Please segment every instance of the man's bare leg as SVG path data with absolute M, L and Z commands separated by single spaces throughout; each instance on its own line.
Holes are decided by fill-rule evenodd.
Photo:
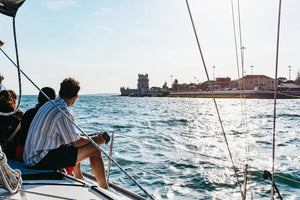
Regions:
M 107 182 L 106 181 L 104 165 L 103 159 L 100 151 L 99 154 L 90 158 L 90 165 L 93 172 L 97 180 L 98 185 L 103 188 L 106 189 L 108 188 Z
M 76 178 L 82 179 L 83 177 L 83 175 L 81 169 L 81 162 L 77 162 L 74 168 L 74 174 Z
M 91 168 L 94 174 L 96 179 L 99 186 L 105 189 L 109 188 L 108 187 L 107 182 L 106 184 L 105 173 L 104 164 L 101 153 L 98 149 L 91 144 L 87 144 L 87 145 L 80 147 L 78 149 L 77 161 L 75 167 L 74 166 L 75 177 L 77 173 L 77 175 L 80 175 L 81 171 L 81 167 L 79 165 L 81 161 L 87 158 L 90 158 L 90 162 Z

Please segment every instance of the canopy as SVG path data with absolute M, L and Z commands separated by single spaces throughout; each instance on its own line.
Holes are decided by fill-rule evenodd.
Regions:
M 15 16 L 18 9 L 24 2 L 26 0 L 0 0 L 0 13 L 1 13 L 5 15 L 13 17 Z

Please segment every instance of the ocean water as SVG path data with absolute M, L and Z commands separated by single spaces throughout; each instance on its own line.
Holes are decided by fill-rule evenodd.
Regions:
M 109 95 L 79 96 L 78 101 L 71 107 L 75 115 L 76 123 L 87 133 L 93 133 L 97 131 L 106 131 L 110 134 L 115 132 L 112 158 L 120 164 L 139 183 L 151 194 L 157 199 L 242 199 L 238 186 L 215 107 L 212 99 L 190 98 L 154 98 L 124 97 Z M 233 99 L 216 99 L 224 129 L 240 182 L 243 186 L 245 165 L 248 164 L 247 199 L 271 199 L 271 181 L 263 179 L 262 175 L 265 170 L 272 171 L 272 144 L 274 104 L 274 100 L 256 99 L 247 100 Z M 300 199 L 300 100 L 277 100 L 275 163 L 275 182 L 283 199 Z M 141 195 L 146 196 L 141 190 L 115 166 L 112 163 L 109 181 Z M 38 97 L 24 95 L 22 101 L 21 109 L 25 111 L 35 105 Z M 91 172 L 88 161 L 83 161 L 83 171 Z M 105 152 L 109 152 L 109 144 L 101 146 Z M 104 158 L 106 165 L 108 160 Z M 279 199 L 276 193 L 275 199 Z

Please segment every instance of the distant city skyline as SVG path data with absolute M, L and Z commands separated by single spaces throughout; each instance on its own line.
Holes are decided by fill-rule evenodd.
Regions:
M 167 81 L 168 86 L 175 78 L 182 82 L 206 81 L 206 75 L 199 54 L 185 2 L 181 0 L 121 0 L 116 1 L 48 0 L 36 1 L 26 0 L 18 12 L 16 18 L 16 27 L 21 69 L 40 87 L 49 86 L 54 88 L 58 92 L 60 82 L 65 78 L 71 76 L 78 80 L 81 84 L 80 94 L 119 93 L 120 87 L 136 88 L 137 74 L 148 72 L 151 86 L 161 86 Z M 197 31 L 209 75 L 211 80 L 216 77 L 230 77 L 234 79 L 238 79 L 234 44 L 232 15 L 230 1 L 216 0 L 205 1 L 189 0 Z M 242 33 L 244 52 L 244 71 L 248 74 L 261 74 L 274 78 L 275 74 L 275 64 L 278 6 L 278 2 L 273 0 L 246 0 L 240 2 Z M 289 0 L 282 3 L 278 77 L 286 77 L 295 80 L 300 69 L 300 61 L 297 54 L 300 46 L 300 26 L 298 22 L 299 16 L 300 1 Z M 6 43 L 2 48 L 11 58 L 15 59 L 12 24 L 12 18 L 0 15 L 0 39 Z M 7 88 L 18 91 L 16 72 L 15 68 L 0 52 L 0 73 L 6 77 L 3 83 Z M 22 89 L 24 94 L 36 94 L 39 92 L 22 76 Z
M 149 85 L 150 89 L 152 87 L 162 87 L 166 82 L 167 84 L 167 86 L 171 88 L 175 80 L 178 80 L 178 83 L 181 84 L 200 84 L 205 82 L 208 80 L 202 81 L 198 80 L 197 77 L 194 77 L 194 79 L 189 81 L 190 82 L 182 82 L 178 79 L 177 78 L 172 76 L 174 78 L 169 82 L 166 80 L 160 84 L 162 85 Z M 233 81 L 238 81 L 238 79 L 233 79 L 230 77 L 221 76 L 219 77 L 214 77 L 214 79 L 209 79 L 212 81 L 216 81 L 217 79 L 224 78 L 229 78 Z M 265 76 L 267 75 L 261 74 L 244 74 L 244 78 L 245 77 L 249 75 L 254 76 Z M 289 80 L 295 81 L 297 77 L 297 75 L 295 79 L 290 79 L 287 77 L 280 76 L 277 78 L 284 78 L 288 81 Z M 138 88 L 136 86 L 132 87 L 124 86 L 120 86 L 122 87 L 126 89 L 126 88 L 130 89 L 134 89 Z M 151 81 L 151 77 L 149 77 L 149 81 Z M 268 76 L 266 76 L 271 78 L 273 77 Z

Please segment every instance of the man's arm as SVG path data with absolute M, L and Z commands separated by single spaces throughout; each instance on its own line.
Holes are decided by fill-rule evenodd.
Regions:
M 85 136 L 81 136 L 79 140 L 72 142 L 71 145 L 75 147 L 80 147 L 85 145 L 89 143 L 90 142 Z
M 76 141 L 71 143 L 72 146 L 76 147 L 80 147 L 90 143 L 89 139 L 85 136 L 81 136 L 79 140 Z M 105 143 L 105 139 L 103 138 L 102 133 L 97 133 L 95 134 L 91 137 L 93 141 L 94 141 L 99 145 L 101 145 Z

